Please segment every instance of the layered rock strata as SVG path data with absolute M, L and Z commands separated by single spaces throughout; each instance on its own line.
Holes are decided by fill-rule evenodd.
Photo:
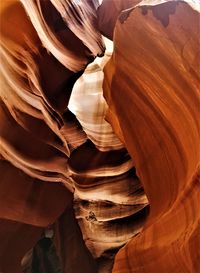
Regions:
M 199 232 L 200 228 L 199 223 L 200 215 L 199 202 L 200 198 L 199 175 L 200 151 L 199 135 L 200 85 L 200 73 L 199 58 L 200 54 L 199 31 L 199 4 L 197 0 L 195 5 L 190 5 L 192 1 L 168 1 L 162 4 L 152 1 L 146 1 L 138 6 L 125 11 L 119 16 L 114 31 L 114 52 L 110 62 L 105 66 L 104 94 L 112 115 L 118 118 L 118 123 L 113 123 L 116 131 L 122 132 L 126 146 L 134 162 L 138 176 L 144 188 L 150 203 L 150 215 L 142 232 L 121 249 L 116 256 L 113 273 L 138 273 L 199 272 L 200 268 L 199 259 L 200 255 L 199 251 L 200 241 Z

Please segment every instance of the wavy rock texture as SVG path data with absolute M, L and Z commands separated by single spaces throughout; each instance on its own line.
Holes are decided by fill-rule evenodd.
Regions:
M 97 262 L 98 266 L 98 273 L 104 273 L 111 272 L 112 268 L 113 259 L 117 251 L 133 237 L 141 231 L 148 214 L 148 201 L 134 170 L 132 161 L 123 144 L 114 133 L 112 128 L 105 118 L 108 107 L 103 96 L 102 84 L 103 82 L 103 67 L 110 57 L 106 55 L 101 60 L 97 60 L 88 66 L 82 76 L 78 79 L 73 88 L 68 107 L 76 116 L 90 140 L 80 146 L 73 151 L 69 159 L 69 170 L 75 188 L 74 195 L 74 205 L 75 215 L 81 229 L 86 245 Z
M 28 174 L 42 180 L 56 182 L 62 182 L 68 184 L 70 189 L 68 181 L 67 160 L 71 150 L 78 145 L 82 144 L 86 139 L 85 134 L 74 129 L 81 126 L 76 122 L 76 118 L 65 110 L 66 108 L 73 84 L 82 72 L 75 73 L 58 62 L 55 57 L 44 49 L 33 27 L 27 17 L 23 8 L 18 2 L 14 1 L 13 4 L 2 10 L 2 18 L 7 18 L 8 20 L 2 20 L 1 29 L 1 57 L 3 64 L 1 68 L 1 80 L 2 84 L 1 95 L 1 114 L 2 118 L 1 135 L 1 152 L 4 158 Z M 73 41 L 85 59 L 86 64 L 91 57 L 85 47 L 78 38 L 66 28 L 60 34 L 58 30 L 57 35 L 68 35 Z M 12 27 L 15 22 L 18 26 L 18 35 L 12 31 Z M 52 102 L 52 97 L 56 98 L 56 104 Z M 56 13 L 50 7 L 49 13 Z M 20 24 L 24 26 L 22 33 Z M 71 49 L 71 43 L 68 48 Z M 76 137 L 76 141 L 72 140 Z M 32 145 L 28 145 L 31 141 Z
M 37 241 L 41 237 L 42 229 L 56 221 L 67 207 L 72 215 L 72 195 L 69 190 L 73 191 L 72 183 L 69 179 L 68 166 L 68 157 L 72 150 L 86 141 L 86 136 L 76 118 L 73 114 L 66 110 L 72 87 L 76 80 L 82 73 L 86 65 L 94 59 L 94 55 L 75 34 L 67 28 L 60 15 L 49 1 L 41 1 L 41 16 L 46 24 L 43 28 L 47 27 L 50 18 L 52 23 L 49 27 L 47 33 L 39 32 L 50 40 L 48 45 L 41 41 L 36 30 L 40 26 L 37 22 L 33 27 L 20 1 L 1 1 L 0 7 L 1 19 L 0 29 L 1 37 L 1 67 L 0 114 L 1 118 L 0 143 L 1 148 L 0 165 L 1 170 L 0 193 L 0 239 L 1 243 L 0 252 L 0 271 L 6 273 L 20 273 L 20 263 L 23 256 Z M 88 253 L 86 247 L 78 248 L 84 243 L 80 234 L 79 228 L 72 224 L 74 218 L 70 217 L 71 223 L 65 234 L 67 238 L 74 227 L 74 232 L 69 244 L 75 247 L 74 254 L 70 259 L 64 259 L 63 268 L 67 263 L 68 271 L 73 273 L 79 266 L 74 264 L 74 259 L 79 255 L 83 270 L 90 272 L 97 272 L 94 268 L 94 262 L 89 262 Z M 96 47 L 100 55 L 103 50 L 103 42 L 99 35 Z M 64 65 L 59 62 L 60 55 L 55 55 L 59 51 L 61 55 L 65 54 L 69 61 Z M 36 6 L 35 1 L 25 1 L 30 7 L 35 6 L 37 15 L 40 9 Z M 88 16 L 87 21 L 91 19 L 93 24 L 94 20 L 93 16 Z M 90 13 L 93 9 L 92 2 L 88 2 L 91 6 Z M 50 52 L 54 45 L 54 52 Z M 32 15 L 34 10 L 29 11 Z M 65 187 L 59 183 L 64 183 Z M 65 251 L 63 255 L 67 255 Z
M 99 150 L 103 151 L 116 150 L 124 147 L 124 146 L 113 131 L 111 126 L 105 119 L 106 114 L 108 107 L 103 96 L 102 84 L 104 76 L 103 69 L 104 66 L 111 56 L 111 52 L 106 54 L 103 58 L 96 58 L 94 62 L 88 65 L 84 72 L 84 74 L 78 79 L 74 85 L 72 93 L 69 101 L 68 108 L 76 117 L 82 126 L 87 136 L 95 145 Z
M 29 231 L 34 235 L 36 226 L 43 228 L 56 221 L 63 211 L 68 208 L 64 217 L 60 217 L 57 223 L 55 244 L 61 260 L 63 269 L 69 273 L 96 272 L 98 267 L 100 273 L 111 271 L 114 255 L 120 247 L 141 230 L 148 212 L 146 207 L 148 203 L 142 187 L 134 172 L 132 161 L 123 145 L 113 132 L 112 128 L 104 119 L 107 107 L 102 95 L 103 72 L 101 66 L 94 64 L 88 67 L 81 78 L 82 70 L 94 57 L 83 41 L 79 40 L 80 23 L 74 31 L 69 30 L 60 15 L 49 1 L 34 2 L 30 0 L 23 3 L 30 19 L 26 15 L 22 5 L 15 1 L 1 12 L 4 19 L 1 28 L 2 37 L 1 44 L 1 57 L 3 64 L 1 68 L 1 79 L 2 83 L 0 112 L 2 124 L 1 129 L 1 147 L 2 167 L 4 175 L 1 185 L 1 203 L 0 218 L 14 221 L 13 226 L 19 241 L 25 231 L 25 223 L 35 227 Z M 11 270 L 19 271 L 23 251 L 27 251 L 40 235 L 32 241 L 26 237 L 18 255 L 13 258 L 14 262 L 12 268 L 8 264 L 8 258 L 4 259 L 3 251 L 10 251 L 5 242 L 0 253 L 0 268 L 7 273 L 15 273 Z M 75 116 L 66 108 L 74 83 L 79 78 L 73 90 L 71 105 Z M 96 43 L 96 49 L 103 51 L 103 44 L 97 36 L 91 37 Z M 72 194 L 59 184 L 61 181 L 74 194 L 75 202 L 74 206 L 75 217 L 72 210 Z M 38 251 L 42 269 L 44 260 L 39 242 L 33 253 Z M 86 20 L 91 20 L 94 13 L 84 4 L 85 11 L 91 13 Z M 83 92 L 81 98 L 79 82 L 86 81 L 86 86 L 82 86 Z M 15 22 L 18 26 L 19 33 L 12 32 L 12 26 Z M 12 237 L 8 232 L 4 240 L 9 242 Z M 88 24 L 82 24 L 83 30 L 87 34 Z M 4 232 L 6 224 L 9 228 L 9 222 L 5 222 L 1 227 Z M 94 89 L 87 84 L 93 78 Z M 13 248 L 17 253 L 17 245 L 14 240 Z M 97 107 L 99 111 L 97 116 L 93 115 Z M 81 235 L 75 216 L 83 234 Z M 90 254 L 85 246 L 82 236 L 89 250 Z M 19 30 L 23 24 L 24 32 Z M 18 222 L 22 223 L 18 231 Z M 83 104 L 83 97 L 88 104 Z M 13 179 L 16 184 L 12 187 Z M 61 222 L 64 226 L 64 231 L 61 226 Z M 88 202 L 88 206 L 83 205 Z
M 115 145 L 100 139 L 99 129 L 93 125 L 97 117 L 74 100 L 76 118 L 67 108 L 73 85 L 82 74 L 87 64 L 93 61 L 94 57 L 103 53 L 104 47 L 99 32 L 95 32 L 96 21 L 95 10 L 96 1 L 87 1 L 80 7 L 77 1 L 67 2 L 63 6 L 59 0 L 45 1 L 21 0 L 29 16 L 27 16 L 23 7 L 17 0 L 5 2 L 1 6 L 1 62 L 1 102 L 0 106 L 1 126 L 1 155 L 0 168 L 3 173 L 0 184 L 0 271 L 7 273 L 19 273 L 21 257 L 39 240 L 43 228 L 55 222 L 55 243 L 64 271 L 71 273 L 94 273 L 98 272 L 131 273 L 170 273 L 199 273 L 200 247 L 199 229 L 200 211 L 199 164 L 200 158 L 198 114 L 200 105 L 199 92 L 199 11 L 184 1 L 175 1 L 159 4 L 160 0 L 152 1 L 145 0 L 138 6 L 138 1 L 104 1 L 98 12 L 100 28 L 106 36 L 114 39 L 114 54 L 104 70 L 105 79 L 103 88 L 108 107 L 102 97 L 102 90 L 95 92 L 86 87 L 89 93 L 84 94 L 92 104 L 100 105 L 101 115 L 106 115 L 119 139 L 114 136 L 110 126 L 99 118 L 98 124 L 102 123 L 109 132 L 111 142 L 115 138 Z M 102 82 L 102 69 L 98 67 L 96 77 Z M 75 85 L 76 92 L 74 99 L 80 96 L 78 81 Z M 150 214 L 147 220 L 149 209 L 143 187 L 150 203 Z M 72 195 L 69 191 L 74 191 L 74 213 L 72 206 Z M 87 69 L 81 80 L 88 80 Z M 101 104 L 95 104 L 95 98 L 100 98 Z M 114 265 L 112 270 L 113 259 L 119 249 Z M 67 26 L 62 14 L 70 21 Z M 139 234 L 145 222 L 144 230 Z M 88 248 L 84 244 L 83 237 Z
M 104 94 L 112 114 L 117 116 L 119 127 L 115 130 L 122 132 L 128 150 L 133 159 L 137 174 L 143 185 L 150 203 L 150 214 L 143 231 L 120 250 L 115 259 L 113 273 L 124 273 L 133 272 L 137 273 L 200 272 L 199 253 L 200 239 L 200 210 L 199 206 L 200 194 L 199 179 L 200 145 L 199 141 L 200 79 L 199 53 L 200 49 L 199 38 L 199 12 L 185 2 L 174 1 L 158 5 L 137 7 L 123 12 L 116 24 L 114 35 L 114 54 L 110 61 L 105 67 Z M 112 127 L 117 127 L 115 122 Z

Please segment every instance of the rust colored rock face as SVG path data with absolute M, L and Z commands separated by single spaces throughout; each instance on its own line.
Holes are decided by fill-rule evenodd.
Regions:
M 43 229 L 56 221 L 67 207 L 72 215 L 73 208 L 72 203 L 72 187 L 65 188 L 61 183 L 68 184 L 69 175 L 67 164 L 70 151 L 85 141 L 86 137 L 75 117 L 70 112 L 66 110 L 71 91 L 76 79 L 80 76 L 88 62 L 94 59 L 95 55 L 68 27 L 52 29 L 52 36 L 48 32 L 50 41 L 53 36 L 57 42 L 56 46 L 60 49 L 60 54 L 63 49 L 68 60 L 70 60 L 69 55 L 71 55 L 71 62 L 63 64 L 58 60 L 59 55 L 54 56 L 52 52 L 45 47 L 36 30 L 20 1 L 4 1 L 0 5 L 1 23 L 0 27 L 1 39 L 1 68 L 0 113 L 1 121 L 0 136 L 0 151 L 1 155 L 0 168 L 1 172 L 0 189 L 0 238 L 1 243 L 0 252 L 0 271 L 6 273 L 20 273 L 20 263 L 23 256 L 37 241 L 40 237 Z M 88 266 L 88 251 L 84 246 L 79 258 L 84 260 L 83 270 L 93 271 L 93 263 Z M 53 23 L 57 15 L 52 5 L 48 5 L 47 0 L 44 15 L 47 22 L 50 16 Z M 71 241 L 72 247 L 84 244 L 77 226 Z M 99 32 L 94 37 L 100 40 L 95 49 L 99 54 L 103 49 L 103 43 Z M 67 235 L 73 228 L 73 223 L 70 224 Z M 66 260 L 74 264 L 74 257 Z M 68 268 L 74 269 L 73 265 L 66 263 Z M 29 1 L 29 6 L 34 5 L 36 1 Z M 69 39 L 70 43 L 64 44 Z M 59 20 L 63 23 L 60 15 Z
M 138 7 L 127 12 L 122 21 L 118 20 L 115 29 L 114 40 L 115 48 L 113 56 L 109 64 L 105 67 L 104 94 L 112 113 L 117 116 L 127 149 L 134 160 L 135 167 L 150 202 L 150 215 L 142 232 L 128 243 L 116 256 L 113 273 L 143 272 L 150 273 L 160 272 L 164 273 L 173 272 L 200 272 L 199 255 L 200 244 L 199 229 L 200 210 L 199 205 L 200 196 L 199 179 L 200 147 L 199 142 L 199 121 L 200 99 L 199 88 L 200 84 L 199 73 L 199 13 L 190 7 L 187 3 L 179 2 L 174 2 L 155 6 Z
M 200 124 L 199 120 L 200 106 L 200 15 L 200 9 L 197 1 L 123 0 L 105 0 L 97 10 L 97 1 L 25 0 L 5 0 L 1 6 L 2 23 L 0 27 L 1 40 L 0 47 L 1 58 L 0 127 L 0 273 L 19 273 L 21 269 L 20 263 L 23 256 L 41 237 L 44 229 L 54 223 L 54 241 L 64 272 L 69 273 L 160 273 L 200 273 L 200 186 Z M 114 41 L 114 52 L 104 68 L 99 63 L 88 64 L 98 55 L 103 55 L 104 47 L 100 32 Z
M 124 0 L 126 1 L 120 0 L 114 1 L 104 0 L 97 10 L 98 22 L 98 26 L 104 36 L 112 40 L 113 40 L 113 36 L 116 22 L 118 18 L 118 17 L 124 10 L 133 8 L 135 6 L 142 1 L 140 0 Z

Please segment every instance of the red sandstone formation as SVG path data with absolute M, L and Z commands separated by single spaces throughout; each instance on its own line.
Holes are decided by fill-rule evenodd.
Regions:
M 200 9 L 198 1 L 120 0 L 104 0 L 96 13 L 96 1 L 64 1 L 64 7 L 59 0 L 43 1 L 22 0 L 23 5 L 16 0 L 5 1 L 1 3 L 1 49 L 0 132 L 0 174 L 0 273 L 21 273 L 20 262 L 26 252 L 36 244 L 45 228 L 54 223 L 55 229 L 54 241 L 64 272 L 71 273 L 111 273 L 112 262 L 107 268 L 105 258 L 113 258 L 114 254 L 123 243 L 129 242 L 119 250 L 114 261 L 112 273 L 200 273 L 200 206 L 199 170 L 200 154 L 199 132 L 200 92 L 200 41 L 199 17 Z M 106 118 L 119 138 L 114 137 L 118 147 L 101 140 L 99 131 L 88 122 L 83 123 L 84 118 L 90 120 L 91 116 L 86 107 L 81 108 L 81 99 L 76 106 L 80 112 L 71 113 L 67 107 L 72 90 L 79 93 L 75 86 L 84 78 L 86 65 L 103 52 L 104 48 L 99 31 L 114 41 L 114 53 L 104 69 L 103 94 L 108 105 Z M 135 235 L 140 229 L 148 212 L 147 203 L 142 186 L 150 204 L 150 213 L 141 233 Z M 142 199 L 144 203 L 137 204 L 136 199 Z M 106 243 L 109 248 L 105 255 Z M 97 103 L 93 97 L 91 103 Z M 109 135 L 113 134 L 109 126 Z M 95 133 L 97 138 L 92 142 Z
M 150 203 L 150 215 L 142 232 L 128 243 L 116 256 L 113 273 L 124 273 L 135 272 L 139 273 L 200 272 L 200 265 L 199 261 L 200 253 L 200 227 L 199 223 L 200 215 L 199 202 L 200 198 L 199 175 L 200 150 L 199 133 L 200 91 L 200 74 L 199 11 L 195 10 L 185 2 L 174 2 L 151 6 L 141 6 L 125 11 L 119 16 L 114 33 L 115 50 L 112 58 L 105 69 L 104 94 L 112 113 L 118 118 L 120 129 L 129 152 L 132 157 L 139 177 L 143 185 Z

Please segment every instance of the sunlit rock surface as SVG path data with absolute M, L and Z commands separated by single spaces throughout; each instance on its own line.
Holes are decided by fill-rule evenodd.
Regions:
M 123 144 L 114 132 L 109 123 L 105 120 L 108 108 L 103 95 L 102 85 L 104 76 L 103 69 L 110 57 L 107 53 L 102 59 L 98 59 L 87 67 L 82 76 L 78 79 L 73 88 L 68 107 L 74 113 L 81 124 L 90 141 L 88 141 L 74 150 L 69 159 L 69 171 L 75 188 L 74 195 L 74 204 L 75 216 L 78 222 L 83 235 L 84 240 L 93 257 L 97 261 L 99 273 L 104 273 L 111 272 L 114 257 L 117 251 L 129 241 L 134 236 L 140 232 L 148 215 L 148 201 L 140 182 L 136 175 L 133 163 Z

